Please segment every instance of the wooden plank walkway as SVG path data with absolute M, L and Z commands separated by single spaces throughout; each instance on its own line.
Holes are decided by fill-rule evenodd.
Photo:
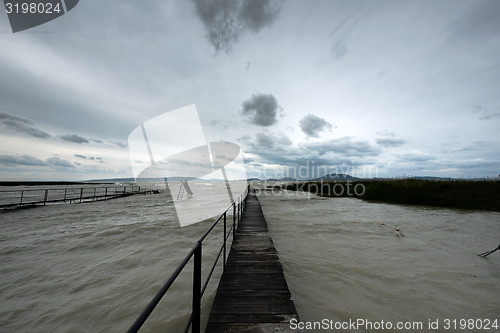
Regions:
M 290 329 L 290 320 L 298 317 L 293 301 L 284 276 L 282 266 L 268 230 L 267 224 L 259 202 L 253 190 L 248 195 L 247 202 L 228 257 L 225 270 L 220 281 L 207 324 L 206 333 L 225 332 L 244 332 L 248 333 L 277 332 L 301 332 L 303 331 Z

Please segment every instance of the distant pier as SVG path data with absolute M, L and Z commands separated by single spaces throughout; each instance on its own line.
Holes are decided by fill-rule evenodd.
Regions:
M 144 187 L 129 185 L 131 186 L 86 187 L 71 187 L 55 189 L 34 189 L 12 190 L 0 191 L 0 210 L 14 209 L 24 207 L 44 206 L 48 204 L 65 203 L 80 203 L 84 202 L 106 200 L 133 195 L 138 194 L 147 194 L 160 193 L 165 190 L 156 186 Z
M 224 272 L 221 278 L 205 332 L 209 333 L 222 332 L 302 332 L 290 329 L 290 319 L 299 319 L 285 279 L 281 263 L 271 238 L 261 207 L 253 189 L 248 195 L 243 213 L 226 263 Z

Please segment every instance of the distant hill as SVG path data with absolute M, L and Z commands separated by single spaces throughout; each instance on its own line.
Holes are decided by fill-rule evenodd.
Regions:
M 354 177 L 347 174 L 346 174 L 330 173 L 332 174 L 325 175 L 325 176 L 309 180 L 312 181 L 350 181 L 361 180 L 361 178 Z
M 278 179 L 272 178 L 266 180 L 268 181 L 296 181 L 298 180 L 290 177 L 283 177 L 285 178 Z

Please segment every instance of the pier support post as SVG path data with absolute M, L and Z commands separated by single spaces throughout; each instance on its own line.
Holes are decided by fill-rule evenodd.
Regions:
M 197 247 L 194 253 L 193 288 L 192 311 L 193 315 L 192 326 L 192 333 L 200 333 L 201 303 L 201 279 L 202 257 L 202 246 L 201 242 L 197 242 Z

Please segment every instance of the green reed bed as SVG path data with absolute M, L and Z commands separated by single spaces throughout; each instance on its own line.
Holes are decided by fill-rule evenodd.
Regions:
M 500 181 L 490 181 L 460 180 L 442 181 L 411 179 L 391 179 L 389 180 L 364 180 L 349 182 L 311 182 L 290 184 L 284 188 L 288 190 L 305 191 L 324 196 L 333 197 L 354 197 L 369 200 L 400 204 L 423 205 L 469 209 L 500 211 Z

